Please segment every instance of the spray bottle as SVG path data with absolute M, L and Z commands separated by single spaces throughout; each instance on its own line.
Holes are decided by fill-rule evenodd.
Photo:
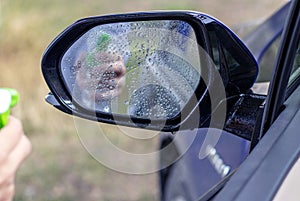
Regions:
M 10 113 L 11 108 L 15 106 L 19 101 L 19 94 L 15 89 L 5 88 L 0 88 L 0 129 L 6 125 L 7 124 Z

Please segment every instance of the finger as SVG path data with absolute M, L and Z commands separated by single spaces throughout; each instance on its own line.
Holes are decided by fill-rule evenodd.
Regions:
M 14 196 L 15 188 L 14 182 L 13 182 L 9 184 L 8 184 L 5 186 L 1 187 L 0 192 L 0 201 L 12 201 Z
M 31 151 L 31 145 L 29 141 L 25 135 L 24 135 L 19 142 L 16 147 L 12 152 L 0 166 L 0 191 L 6 187 L 7 186 L 14 183 L 14 179 L 16 172 L 25 159 L 29 154 Z
M 95 98 L 98 99 L 110 99 L 117 96 L 121 94 L 122 91 L 125 84 L 125 77 L 121 77 L 113 80 L 112 82 L 108 83 L 108 85 L 113 87 L 112 89 L 106 88 L 107 89 L 103 92 L 101 92 L 95 93 Z
M 120 62 L 117 62 L 113 64 L 112 65 L 112 69 L 115 73 L 117 77 L 121 77 L 125 75 L 126 71 L 126 68 L 123 62 L 122 61 L 118 61 Z
M 14 148 L 19 142 L 23 134 L 23 129 L 21 121 L 11 116 L 10 115 L 8 123 L 5 127 L 0 130 L 0 150 L 1 148 L 0 157 L 0 161 L 8 155 Z
M 10 168 L 15 171 L 18 169 L 25 159 L 26 158 L 28 157 L 31 152 L 32 148 L 32 146 L 28 138 L 27 138 L 24 134 L 21 139 L 15 148 L 10 155 L 8 161 L 9 159 L 10 164 Z

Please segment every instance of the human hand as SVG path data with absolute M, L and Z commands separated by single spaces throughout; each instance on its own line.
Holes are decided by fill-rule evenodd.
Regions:
M 11 116 L 9 118 L 8 124 L 0 130 L 0 201 L 9 201 L 13 200 L 14 193 L 15 189 L 15 176 L 16 172 L 24 160 L 29 154 L 31 151 L 31 144 L 27 137 L 25 136 L 23 131 L 22 124 L 19 120 Z
M 89 55 L 81 56 L 82 65 L 80 68 L 76 77 L 76 81 L 81 90 L 85 90 L 85 91 L 91 98 L 95 98 L 95 100 L 108 100 L 119 95 L 120 94 L 125 83 L 125 78 L 126 68 L 123 59 L 120 55 L 103 52 L 99 52 L 91 56 Z

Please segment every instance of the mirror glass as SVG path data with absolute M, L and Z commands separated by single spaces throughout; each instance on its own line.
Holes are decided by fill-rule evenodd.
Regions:
M 139 118 L 162 119 L 172 118 L 176 116 L 192 97 L 200 79 L 200 61 L 199 50 L 196 35 L 191 25 L 184 21 L 176 20 L 156 20 L 154 21 L 145 21 L 127 22 L 106 24 L 97 26 L 91 29 L 79 38 L 67 51 L 64 55 L 61 62 L 61 72 L 66 86 L 71 95 L 74 102 L 86 109 L 98 112 L 109 113 L 121 115 L 128 115 Z

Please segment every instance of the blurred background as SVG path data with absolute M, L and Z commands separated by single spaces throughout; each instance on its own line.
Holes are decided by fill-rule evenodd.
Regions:
M 148 201 L 159 200 L 157 174 L 137 175 L 130 175 L 114 171 L 102 165 L 89 155 L 78 138 L 73 118 L 57 111 L 49 105 L 45 103 L 44 98 L 48 91 L 40 70 L 40 61 L 44 50 L 54 37 L 70 24 L 76 20 L 83 17 L 113 13 L 120 13 L 132 11 L 157 10 L 195 10 L 209 14 L 219 19 L 242 35 L 244 29 L 259 23 L 277 9 L 284 4 L 285 0 L 179 0 L 175 1 L 155 0 L 149 0 L 145 1 L 137 0 L 128 1 L 124 0 L 53 0 L 49 1 L 31 0 L 0 0 L 0 86 L 15 88 L 20 92 L 21 102 L 13 111 L 14 115 L 22 119 L 25 131 L 33 143 L 33 151 L 30 157 L 22 167 L 17 176 L 17 187 L 15 200 L 22 201 L 36 200 L 59 201 L 103 200 L 107 201 L 111 200 L 130 201 Z M 114 126 L 104 126 L 107 135 L 117 135 L 118 132 Z M 124 146 L 131 146 L 130 142 L 123 141 Z M 152 149 L 156 148 L 157 144 L 153 143 Z M 136 149 L 142 149 L 137 144 Z

